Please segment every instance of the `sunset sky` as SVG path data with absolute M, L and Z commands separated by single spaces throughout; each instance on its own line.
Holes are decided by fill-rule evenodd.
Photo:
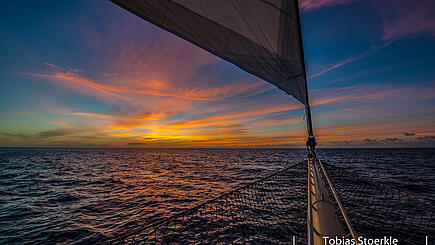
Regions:
M 0 14 L 0 146 L 101 147 L 303 147 L 306 136 L 303 105 L 272 85 L 265 82 L 161 29 L 150 24 L 108 1 L 84 1 L 7 1 L 1 4 Z M 316 136 L 320 147 L 435 147 L 435 0 L 301 0 L 301 18 L 309 86 Z

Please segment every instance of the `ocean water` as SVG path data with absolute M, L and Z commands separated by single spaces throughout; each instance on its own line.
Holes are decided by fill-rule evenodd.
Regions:
M 0 244 L 91 244 L 100 243 L 186 209 L 231 189 L 238 185 L 251 182 L 287 166 L 301 162 L 306 155 L 306 151 L 301 149 L 56 149 L 24 148 L 0 148 Z M 410 194 L 433 204 L 435 203 L 435 149 L 319 149 L 318 154 L 320 159 Z

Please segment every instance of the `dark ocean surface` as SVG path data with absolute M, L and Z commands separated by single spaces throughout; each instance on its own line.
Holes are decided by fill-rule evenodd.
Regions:
M 0 244 L 63 244 L 102 243 L 108 239 L 118 236 L 195 205 L 243 183 L 248 183 L 289 165 L 301 162 L 306 155 L 306 151 L 301 149 L 70 149 L 0 148 Z M 435 149 L 318 149 L 318 156 L 324 162 L 343 167 L 361 176 L 367 177 L 434 204 L 435 200 Z

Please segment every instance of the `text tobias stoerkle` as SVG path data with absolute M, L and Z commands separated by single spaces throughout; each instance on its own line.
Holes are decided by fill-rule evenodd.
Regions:
M 382 238 L 366 238 L 361 236 L 359 237 L 358 238 L 358 245 L 398 245 L 398 239 L 394 238 L 390 236 L 389 237 L 385 236 Z M 335 237 L 323 236 L 324 244 L 325 245 L 357 245 L 356 241 L 352 238 L 339 237 Z

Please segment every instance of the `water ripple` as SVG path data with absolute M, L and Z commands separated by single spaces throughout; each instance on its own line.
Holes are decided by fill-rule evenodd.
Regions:
M 26 148 L 0 148 L 0 244 L 46 244 L 50 243 L 69 244 L 95 244 L 128 232 L 185 209 L 228 190 L 241 183 L 246 183 L 273 172 L 287 165 L 300 162 L 305 156 L 305 150 L 275 149 L 48 149 Z M 321 159 L 345 167 L 362 175 L 404 190 L 429 201 L 434 201 L 435 185 L 434 175 L 435 149 L 331 149 L 318 151 Z

